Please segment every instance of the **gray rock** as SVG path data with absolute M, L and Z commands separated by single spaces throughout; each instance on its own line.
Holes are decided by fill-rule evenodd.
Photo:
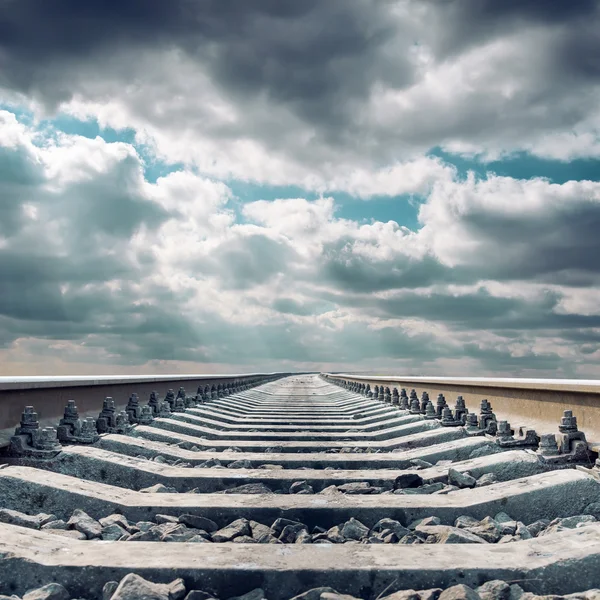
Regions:
M 72 514 L 67 524 L 71 528 L 75 529 L 86 535 L 88 539 L 98 538 L 101 537 L 102 531 L 102 527 L 100 523 L 91 517 L 81 509 L 75 509 Z
M 191 590 L 187 595 L 184 600 L 216 600 L 214 596 L 207 592 L 199 590 Z
M 149 487 L 138 490 L 143 493 L 177 493 L 176 489 L 172 487 L 168 487 L 164 485 L 159 483 Z
M 441 594 L 443 590 L 440 588 L 432 588 L 427 590 L 419 590 L 420 600 L 437 600 Z
M 268 543 L 273 544 L 282 544 L 282 543 L 278 538 L 271 534 L 264 534 L 266 535 L 261 535 L 257 540 L 257 542 L 261 544 L 266 544 Z
M 257 588 L 243 595 L 234 597 L 228 600 L 264 600 L 266 597 L 263 588 Z
M 600 600 L 600 589 L 596 589 L 592 589 L 582 592 L 565 595 L 564 598 L 566 600 Z M 517 599 L 511 599 L 512 600 L 519 600 Z
M 347 540 L 342 534 L 339 526 L 334 526 L 328 530 L 326 535 L 328 540 L 334 543 L 343 543 Z
M 39 588 L 31 590 L 25 593 L 22 600 L 70 600 L 71 597 L 68 591 L 61 585 L 57 583 L 50 583 Z
M 248 469 L 252 469 L 252 463 L 248 460 L 238 460 L 227 464 L 228 468 Z
M 320 597 L 321 600 L 360 600 L 353 596 L 336 592 L 323 592 Z
M 203 530 L 207 532 L 212 533 L 219 529 L 218 525 L 213 521 L 205 517 L 186 513 L 179 516 L 178 521 L 183 524 L 190 527 Z
M 541 519 L 527 526 L 529 532 L 533 537 L 537 537 L 541 531 L 543 531 L 550 523 L 550 521 L 546 519 Z
M 306 494 L 314 494 L 314 490 L 312 486 L 311 486 L 305 481 L 297 481 L 292 484 L 289 489 L 289 494 L 297 494 L 301 493 Z
M 501 525 L 496 522 L 492 517 L 486 517 L 480 521 L 479 525 L 472 527 L 465 528 L 465 529 L 491 543 L 498 542 L 503 535 L 505 535 L 504 531 Z M 513 534 L 516 529 L 516 524 L 515 528 L 512 530 Z
M 321 494 L 328 495 L 332 495 L 341 494 L 342 492 L 335 485 L 331 485 L 327 487 L 322 489 L 319 493 Z
M 292 598 L 291 600 L 320 600 L 321 594 L 328 593 L 332 593 L 337 594 L 338 592 L 332 588 L 328 587 L 317 587 L 319 588 L 314 588 Z
M 368 536 L 369 532 L 369 528 L 357 519 L 352 518 L 343 524 L 341 531 L 341 535 L 347 539 L 360 540 Z
M 54 514 L 39 513 L 36 516 L 41 527 L 42 526 L 50 522 L 56 521 L 59 518 Z
M 467 515 L 463 515 L 458 517 L 455 521 L 454 526 L 460 528 L 475 527 L 479 525 L 479 520 L 476 519 Z
M 442 490 L 445 488 L 444 484 L 441 482 L 434 482 L 436 483 L 426 484 L 416 488 L 408 488 L 396 490 L 395 489 L 394 494 L 398 494 L 401 493 L 406 495 L 433 494 Z
M 251 530 L 251 534 L 254 539 L 258 540 L 262 536 L 271 534 L 272 532 L 271 528 L 265 525 L 255 521 L 251 520 L 250 519 L 249 523 Z
M 284 467 L 282 465 L 276 464 L 272 464 L 268 463 L 266 464 L 261 465 L 257 468 L 261 469 L 274 470 L 282 470 Z
M 257 543 L 257 540 L 249 536 L 243 535 L 245 536 L 240 536 L 233 539 L 231 543 L 253 543 L 251 544 Z
M 296 525 L 305 528 L 307 527 L 301 522 L 283 518 L 278 518 L 273 524 L 270 528 L 273 534 L 278 537 L 286 526 L 291 525 Z
M 373 491 L 373 489 L 368 482 L 351 482 L 353 483 L 348 483 L 337 486 L 338 491 L 348 494 L 371 494 Z
M 311 543 L 312 541 L 312 536 L 305 530 L 301 530 L 296 537 L 295 543 L 298 544 L 304 544 Z
M 225 490 L 220 493 L 233 494 L 271 494 L 272 491 L 269 487 L 262 483 L 249 483 Z
M 132 533 L 134 528 L 128 521 L 124 515 L 114 513 L 106 517 L 99 519 L 99 523 L 104 527 L 109 525 L 116 524 L 120 526 L 124 529 L 130 533 Z M 150 522 L 146 522 L 151 526 L 154 524 Z
M 300 523 L 294 524 L 286 525 L 283 529 L 278 537 L 282 543 L 295 543 L 297 538 L 301 531 L 305 531 L 308 533 L 306 525 Z
M 594 502 L 590 504 L 584 509 L 584 514 L 594 515 L 597 519 L 600 519 L 600 502 Z
M 170 600 L 179 600 L 183 599 L 186 595 L 186 590 L 184 580 L 181 578 L 179 578 L 166 585 L 168 585 L 169 595 Z
M 416 488 L 422 486 L 424 482 L 422 478 L 418 474 L 414 473 L 405 473 L 398 476 L 394 481 L 394 489 Z
M 438 600 L 480 600 L 479 595 L 471 588 L 463 584 L 459 584 L 448 588 L 441 593 Z
M 418 525 L 415 530 L 416 534 L 422 533 L 428 536 L 434 536 L 435 543 L 446 544 L 461 544 L 465 543 L 478 544 L 483 544 L 487 541 L 467 530 L 454 527 L 441 525 L 429 526 Z
M 160 524 L 169 523 L 178 523 L 179 521 L 177 517 L 170 515 L 157 514 L 156 513 L 155 518 L 156 523 Z
M 209 534 L 203 530 L 197 529 L 189 529 L 182 525 L 178 525 L 178 527 L 164 534 L 161 540 L 167 542 L 186 542 L 195 537 L 201 537 L 204 539 L 209 538 Z
M 494 517 L 494 519 L 497 523 L 514 522 L 514 519 L 504 512 L 498 512 Z
M 203 535 L 196 534 L 185 541 L 188 543 L 212 543 L 210 539 L 209 539 Z
M 188 530 L 185 525 L 177 523 L 161 523 L 163 524 L 156 525 L 152 528 L 153 530 L 160 531 L 162 535 L 179 534 Z
M 420 459 L 414 459 L 410 460 L 410 463 L 416 467 L 421 468 L 421 469 L 433 467 L 433 464 L 427 461 Z
M 510 600 L 510 585 L 501 580 L 493 580 L 485 583 L 479 587 L 476 590 L 482 600 Z
M 574 516 L 553 520 L 546 529 L 540 532 L 537 537 L 540 537 L 557 533 L 566 529 L 573 529 L 587 523 L 596 522 L 596 518 L 591 515 L 578 515 Z
M 525 593 L 523 589 L 517 584 L 512 584 L 511 583 L 510 588 L 509 600 L 520 600 L 521 598 L 524 594 Z
M 434 494 L 439 495 L 444 495 L 454 491 L 461 489 L 454 485 L 448 485 L 442 490 L 435 492 L 434 493 Z
M 583 514 L 585 515 L 578 515 L 569 517 L 561 518 L 558 523 L 563 527 L 569 529 L 577 528 L 581 523 L 587 523 L 596 522 L 596 517 L 592 515 Z
M 502 449 L 496 444 L 487 444 L 489 445 L 484 445 L 473 450 L 469 455 L 469 459 L 472 459 L 502 452 Z
M 517 537 L 519 541 L 520 540 L 525 540 L 530 539 L 533 537 L 527 527 L 521 522 L 517 522 L 517 527 L 515 533 L 515 537 Z
M 466 488 L 473 488 L 476 486 L 477 480 L 473 477 L 466 473 L 462 473 L 452 468 L 448 469 L 448 480 L 449 484 L 454 485 L 461 489 Z
M 398 521 L 393 519 L 385 518 L 380 520 L 373 526 L 372 531 L 375 533 L 379 533 L 385 530 L 390 530 L 396 534 L 400 538 L 409 533 L 409 530 L 405 527 Z
M 131 542 L 140 541 L 160 541 L 164 533 L 155 527 L 154 527 L 146 531 L 141 531 L 134 534 L 129 537 L 127 541 Z
M 397 543 L 401 536 L 398 536 L 396 533 L 389 529 L 385 529 L 374 536 L 372 535 L 369 537 L 370 543 Z
M 103 586 L 102 595 L 102 600 L 111 600 L 111 599 L 119 584 L 118 582 L 114 581 L 109 581 Z
M 251 536 L 251 531 L 249 521 L 244 518 L 240 518 L 226 526 L 211 534 L 212 541 L 217 543 L 230 541 L 239 536 Z
M 389 595 L 385 596 L 380 600 L 420 600 L 420 594 L 414 590 L 410 589 L 406 590 L 401 590 Z
M 439 517 L 431 516 L 432 517 L 427 517 L 420 519 L 415 520 L 408 525 L 408 530 L 414 530 L 418 525 L 427 526 L 433 526 L 440 525 L 441 521 Z
M 67 524 L 64 520 L 58 519 L 57 520 L 51 521 L 41 526 L 41 529 L 44 530 L 50 529 L 65 530 L 67 529 Z
M 515 535 L 517 529 L 518 523 L 515 521 L 506 521 L 499 523 L 494 519 L 502 535 Z
M 148 521 L 140 521 L 136 523 L 136 527 L 140 532 L 144 532 L 148 531 L 152 528 L 155 527 L 155 523 Z
M 37 516 L 31 516 L 15 510 L 0 508 L 0 522 L 18 526 L 31 528 L 35 529 L 39 529 L 41 525 Z
M 112 600 L 179 600 L 185 597 L 185 587 L 182 579 L 178 579 L 168 584 L 156 584 L 148 581 L 133 573 L 130 573 L 121 580 L 111 599 Z
M 111 540 L 115 541 L 125 537 L 129 537 L 129 533 L 119 525 L 115 523 L 102 528 L 101 536 L 103 540 Z
M 363 543 L 372 544 L 380 544 L 384 543 L 383 539 L 378 536 L 382 536 L 382 534 L 377 534 L 379 535 L 371 535 L 363 541 Z
M 194 468 L 207 468 L 222 467 L 222 464 L 219 459 L 215 458 L 211 458 L 195 466 Z
M 476 486 L 474 487 L 484 487 L 498 482 L 497 476 L 493 473 L 486 473 L 477 479 Z

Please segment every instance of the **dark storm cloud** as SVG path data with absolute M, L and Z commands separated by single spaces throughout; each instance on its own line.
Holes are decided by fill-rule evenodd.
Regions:
M 22 147 L 14 149 L 0 146 L 0 235 L 12 236 L 15 231 L 20 229 L 24 221 L 25 216 L 23 212 L 22 205 L 29 200 L 36 191 L 36 187 L 42 183 L 44 179 L 41 168 L 33 162 L 28 152 Z
M 572 31 L 573 38 L 577 35 L 578 28 L 590 21 L 598 18 L 599 4 L 597 0 L 505 0 L 501 1 L 491 0 L 426 0 L 439 21 L 445 24 L 439 33 L 438 47 L 445 52 L 455 51 L 468 45 L 491 39 L 496 35 L 509 32 L 520 26 L 534 26 L 538 25 L 566 27 L 577 25 Z
M 302 1 L 288 0 L 178 0 L 173 2 L 133 0 L 81 2 L 77 0 L 10 0 L 0 3 L 0 87 L 25 93 L 53 109 L 77 95 L 80 100 L 103 103 L 109 97 L 127 106 L 141 129 L 147 123 L 177 140 L 182 132 L 232 141 L 248 138 L 290 162 L 321 171 L 331 164 L 378 167 L 434 147 L 459 142 L 478 144 L 484 149 L 530 149 L 545 133 L 568 130 L 587 118 L 597 105 L 590 89 L 598 73 L 599 19 L 595 1 L 554 2 L 474 0 L 449 2 L 353 0 Z M 427 86 L 415 50 L 426 47 L 428 68 L 449 67 L 462 52 L 497 38 L 509 40 L 503 52 L 488 61 L 490 73 L 485 72 L 464 91 L 459 84 L 443 99 L 425 89 L 423 98 L 390 105 L 376 115 L 369 103 L 383 96 L 387 90 L 406 91 L 414 84 Z M 193 86 L 206 76 L 222 100 L 240 116 L 232 120 L 215 118 L 210 112 L 211 102 L 195 104 L 185 95 L 198 93 Z M 451 80 L 469 80 L 472 67 L 462 64 Z M 133 83 L 149 93 L 138 98 L 122 92 Z M 169 106 L 173 88 L 183 95 L 175 110 Z M 533 27 L 550 32 L 541 42 L 530 34 Z M 185 67 L 168 53 L 175 49 L 185 57 Z M 154 73 L 150 55 L 159 63 Z M 298 143 L 299 138 L 312 140 L 310 144 Z
M 344 113 L 348 100 L 368 94 L 371 82 L 384 76 L 403 83 L 410 79 L 410 70 L 403 56 L 394 57 L 392 64 L 381 53 L 382 45 L 397 33 L 388 19 L 386 2 L 330 0 L 326 2 L 311 1 L 229 0 L 180 0 L 175 2 L 128 0 L 106 2 L 69 0 L 50 2 L 43 0 L 10 0 L 0 5 L 0 49 L 3 66 L 0 76 L 0 85 L 30 93 L 41 92 L 49 101 L 66 100 L 75 92 L 76 78 L 69 80 L 71 68 L 87 64 L 101 64 L 103 54 L 125 53 L 132 48 L 160 49 L 179 48 L 208 68 L 213 78 L 239 99 L 264 94 L 272 101 L 287 104 L 307 121 L 345 120 L 351 116 Z
M 325 244 L 318 265 L 319 272 L 318 279 L 337 288 L 358 293 L 369 293 L 392 289 L 425 287 L 437 283 L 458 283 L 470 279 L 458 270 L 452 271 L 443 265 L 435 258 L 429 255 L 417 258 L 404 255 L 397 256 L 392 260 L 376 260 L 353 252 L 351 238 L 342 238 L 331 243 Z
M 459 270 L 471 275 L 472 280 L 478 277 L 508 281 L 515 280 L 533 280 L 550 284 L 587 285 L 600 282 L 600 264 L 596 257 L 600 252 L 600 202 L 590 201 L 587 196 L 593 193 L 582 190 L 567 199 L 553 202 L 549 193 L 547 205 L 524 213 L 518 210 L 513 213 L 509 211 L 490 210 L 484 203 L 471 207 L 460 215 L 462 234 L 478 243 L 478 252 L 472 259 L 472 266 Z

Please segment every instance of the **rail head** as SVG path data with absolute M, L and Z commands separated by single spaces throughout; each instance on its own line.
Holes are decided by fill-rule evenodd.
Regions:
M 361 375 L 349 373 L 323 373 L 325 377 L 347 379 L 362 382 L 392 382 L 407 385 L 413 383 L 420 385 L 446 385 L 460 387 L 500 388 L 560 392 L 566 392 L 592 394 L 600 394 L 600 380 L 552 379 L 520 378 L 455 377 L 438 377 L 385 375 Z
M 262 373 L 220 374 L 178 374 L 156 375 L 118 375 L 74 376 L 0 376 L 0 391 L 76 387 L 92 387 L 97 386 L 148 383 L 163 383 L 184 381 L 246 379 L 254 377 L 275 376 L 285 376 L 299 373 L 275 372 L 266 372 Z

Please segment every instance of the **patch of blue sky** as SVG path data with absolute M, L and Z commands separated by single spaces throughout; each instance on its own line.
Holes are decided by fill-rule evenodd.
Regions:
M 334 198 L 336 207 L 335 216 L 339 218 L 347 219 L 363 223 L 394 221 L 413 230 L 418 227 L 417 215 L 420 202 L 424 200 L 408 195 L 390 197 L 386 196 L 376 196 L 366 200 L 357 198 L 343 192 L 330 192 L 322 195 Z M 268 186 L 233 180 L 226 182 L 236 198 L 232 203 L 234 206 L 261 200 L 271 201 L 277 199 L 303 198 L 309 201 L 317 200 L 320 195 L 296 186 Z M 243 216 L 239 218 L 243 223 Z
M 158 178 L 183 168 L 182 164 L 176 163 L 172 164 L 156 159 L 152 151 L 146 146 L 137 142 L 135 129 L 129 128 L 118 130 L 109 127 L 101 127 L 96 119 L 81 120 L 66 114 L 60 113 L 48 119 L 42 119 L 36 122 L 31 111 L 18 106 L 0 103 L 0 108 L 14 113 L 18 121 L 43 133 L 45 137 L 51 138 L 59 132 L 69 135 L 76 135 L 92 139 L 100 137 L 108 143 L 122 142 L 132 145 L 136 150 L 143 161 L 145 178 L 150 182 L 154 183 Z
M 438 157 L 457 168 L 460 177 L 464 177 L 468 171 L 472 171 L 482 179 L 488 173 L 519 179 L 529 179 L 537 177 L 543 177 L 554 183 L 561 184 L 571 180 L 587 180 L 596 181 L 600 179 L 600 160 L 593 158 L 588 159 L 582 158 L 566 162 L 540 158 L 524 152 L 514 154 L 501 160 L 484 163 L 476 158 L 469 158 L 454 154 L 447 153 L 436 147 L 428 154 Z
M 60 114 L 55 117 L 40 123 L 40 127 L 48 127 L 72 135 L 78 135 L 93 139 L 98 136 L 102 138 L 108 143 L 122 142 L 132 145 L 143 160 L 145 179 L 153 184 L 160 177 L 166 176 L 168 173 L 182 169 L 184 165 L 177 163 L 168 163 L 157 159 L 152 151 L 146 145 L 138 143 L 135 130 L 131 128 L 116 130 L 110 127 L 101 127 L 95 118 L 83 121 L 64 114 Z

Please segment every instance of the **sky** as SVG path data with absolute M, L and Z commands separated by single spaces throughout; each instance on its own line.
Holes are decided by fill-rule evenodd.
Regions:
M 0 375 L 130 374 L 334 370 L 420 375 L 600 378 L 600 3 L 595 0 L 141 0 L 1 0 L 0 5 Z

